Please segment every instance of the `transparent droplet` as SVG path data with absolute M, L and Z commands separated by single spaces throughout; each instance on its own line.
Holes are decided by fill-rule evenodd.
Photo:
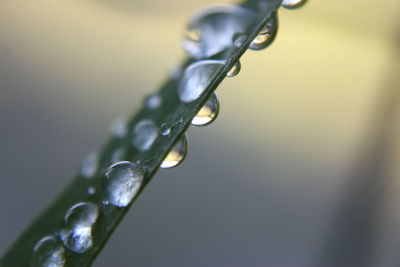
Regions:
M 127 133 L 127 122 L 125 118 L 119 117 L 112 122 L 111 126 L 111 130 L 114 137 L 121 138 L 125 137 Z
M 228 71 L 227 76 L 228 77 L 233 77 L 235 76 L 240 72 L 241 68 L 241 64 L 239 60 L 238 60 L 230 70 Z
M 64 218 L 65 227 L 60 231 L 60 237 L 65 247 L 73 252 L 80 254 L 85 252 L 91 248 L 93 244 L 92 228 L 95 223 L 97 219 L 99 214 L 99 210 L 98 206 L 92 203 L 82 202 L 75 205 L 68 210 Z
M 216 94 L 214 92 L 192 120 L 192 125 L 199 126 L 205 126 L 209 124 L 215 120 L 219 112 L 219 102 Z
M 91 195 L 95 194 L 96 191 L 94 187 L 89 187 L 88 190 L 88 194 Z
M 162 99 L 160 95 L 158 94 L 152 94 L 145 99 L 145 103 L 146 107 L 152 110 L 158 109 L 161 105 L 162 103 Z
M 122 147 L 117 149 L 112 153 L 111 158 L 111 163 L 114 163 L 119 162 L 123 160 L 123 156 L 125 155 L 125 149 L 126 148 Z
M 192 19 L 187 28 L 187 29 L 182 46 L 189 55 L 198 59 L 207 58 L 217 54 L 229 48 L 234 47 L 232 41 L 235 34 L 246 32 L 247 29 L 254 18 L 255 12 L 249 9 L 236 5 L 223 5 L 209 8 L 199 12 Z
M 305 4 L 306 2 L 306 0 L 283 0 L 282 3 L 282 7 L 289 9 L 293 9 L 298 8 Z
M 174 146 L 165 158 L 162 163 L 160 167 L 163 168 L 171 168 L 179 165 L 184 159 L 186 157 L 188 144 L 187 140 L 187 136 L 185 133 Z
M 202 60 L 189 65 L 185 71 L 184 76 L 180 83 L 178 88 L 181 101 L 188 103 L 193 101 L 199 98 L 200 96 L 210 84 L 215 75 L 221 70 L 224 65 L 224 61 L 218 60 Z
M 142 184 L 144 177 L 144 171 L 139 164 L 133 163 L 127 161 L 123 161 L 112 165 L 108 168 L 102 181 L 102 189 L 105 197 L 108 202 L 115 206 L 120 207 L 125 207 L 131 202 L 138 192 Z
M 99 158 L 98 153 L 94 152 L 91 152 L 85 157 L 82 163 L 80 173 L 82 177 L 87 178 L 92 178 L 96 173 L 98 168 L 98 164 Z
M 241 47 L 244 43 L 247 37 L 245 34 L 236 34 L 233 38 L 233 45 L 238 48 Z
M 166 123 L 163 123 L 162 125 L 161 123 L 160 130 L 161 135 L 166 136 L 168 136 L 171 132 L 171 127 L 168 127 L 170 126 Z
M 63 267 L 66 261 L 65 254 L 65 250 L 61 243 L 53 236 L 46 236 L 39 241 L 34 247 L 33 251 L 33 255 L 30 266 L 35 267 Z
M 274 40 L 277 34 L 278 28 L 278 18 L 277 13 L 274 13 L 269 19 L 264 27 L 259 33 L 250 45 L 249 48 L 253 50 L 260 50 L 265 48 L 269 46 Z
M 133 138 L 132 142 L 135 147 L 139 150 L 142 151 L 146 151 L 150 149 L 156 139 L 158 135 L 158 128 L 152 120 L 147 119 L 143 119 L 136 124 L 133 131 Z

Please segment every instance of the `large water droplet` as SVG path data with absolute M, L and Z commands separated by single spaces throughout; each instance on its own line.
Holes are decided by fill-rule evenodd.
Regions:
M 277 34 L 278 28 L 278 18 L 277 13 L 274 13 L 268 20 L 266 24 L 262 30 L 259 33 L 250 45 L 249 48 L 253 50 L 260 50 L 265 48 L 269 46 L 274 40 Z
M 187 32 L 183 43 L 183 47 L 188 53 L 191 56 L 198 59 L 210 57 L 234 46 L 232 39 L 236 34 L 246 32 L 247 29 L 252 22 L 255 12 L 243 7 L 235 5 L 225 5 L 223 6 L 212 7 L 199 12 L 193 18 L 187 28 Z
M 133 130 L 133 138 L 132 142 L 133 144 L 138 150 L 143 151 L 149 150 L 158 136 L 158 128 L 152 120 L 148 119 L 143 119 L 136 124 Z
M 65 247 L 74 252 L 80 254 L 85 252 L 92 247 L 93 243 L 92 232 L 92 228 L 97 219 L 99 214 L 99 210 L 98 206 L 92 203 L 82 202 L 75 205 L 68 210 L 64 218 L 65 226 L 60 232 L 60 237 Z
M 152 94 L 145 99 L 145 103 L 146 107 L 152 110 L 158 109 L 161 105 L 162 103 L 162 99 L 160 95 L 158 94 Z
M 118 138 L 124 138 L 127 133 L 127 122 L 125 118 L 119 117 L 113 121 L 111 125 L 111 129 L 113 136 L 114 136 Z
M 185 133 L 177 142 L 165 158 L 162 163 L 160 167 L 163 168 L 171 168 L 179 165 L 184 159 L 186 157 L 188 144 L 187 140 L 187 136 Z
M 196 126 L 205 126 L 209 124 L 215 120 L 219 112 L 219 102 L 216 94 L 214 92 L 192 120 L 192 124 Z
M 194 63 L 187 67 L 185 71 L 184 76 L 180 83 L 178 88 L 179 92 L 180 99 L 184 102 L 188 103 L 193 101 L 199 98 L 200 96 L 210 84 L 213 78 L 224 65 L 224 61 L 218 60 L 203 60 Z
M 228 72 L 227 75 L 227 77 L 233 77 L 235 76 L 240 72 L 241 68 L 241 64 L 239 60 L 238 60 Z
M 94 152 L 91 152 L 85 157 L 82 163 L 80 172 L 82 177 L 87 178 L 92 178 L 96 173 L 98 168 L 98 164 L 99 158 L 98 153 Z
M 102 188 L 104 195 L 108 202 L 115 206 L 120 207 L 125 207 L 131 202 L 138 192 L 142 184 L 144 176 L 144 172 L 139 164 L 133 163 L 127 161 L 123 161 L 112 165 L 108 168 L 102 181 Z
M 283 0 L 282 3 L 282 7 L 289 9 L 293 9 L 298 8 L 305 4 L 306 2 L 306 0 Z
M 65 256 L 65 249 L 57 239 L 53 236 L 47 236 L 38 241 L 33 250 L 33 256 L 31 260 L 31 265 L 29 266 L 36 267 L 63 267 L 66 261 Z

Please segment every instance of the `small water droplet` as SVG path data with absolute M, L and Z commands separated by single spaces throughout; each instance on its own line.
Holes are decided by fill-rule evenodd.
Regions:
M 144 172 L 140 165 L 126 161 L 122 161 L 112 165 L 108 168 L 102 180 L 102 188 L 105 198 L 113 205 L 119 207 L 125 207 L 131 202 L 138 192 L 142 184 L 144 177 Z
M 125 152 L 126 152 L 124 147 L 121 147 L 117 149 L 112 153 L 111 158 L 111 163 L 114 163 L 122 161 L 125 154 Z
M 235 76 L 240 72 L 241 68 L 241 64 L 239 60 L 238 60 L 230 70 L 228 71 L 227 76 L 228 77 L 233 77 Z
M 64 218 L 65 227 L 60 232 L 60 237 L 65 247 L 72 251 L 76 253 L 81 254 L 85 252 L 91 248 L 93 244 L 92 231 L 92 227 L 96 221 L 99 214 L 99 210 L 98 206 L 92 203 L 82 202 L 75 205 L 68 210 Z
M 202 60 L 189 65 L 185 71 L 184 76 L 180 83 L 178 88 L 179 92 L 180 99 L 184 102 L 188 103 L 193 101 L 199 98 L 200 96 L 210 84 L 215 75 L 221 70 L 224 65 L 224 61 L 218 60 Z
M 163 123 L 162 125 L 161 123 L 160 130 L 161 135 L 166 136 L 168 136 L 171 132 L 171 127 L 168 127 L 170 126 L 166 123 Z
M 146 107 L 152 110 L 156 110 L 157 109 L 161 106 L 162 102 L 162 99 L 160 95 L 158 94 L 152 94 L 145 99 L 145 103 Z
M 269 46 L 274 40 L 277 34 L 278 28 L 278 18 L 277 13 L 274 13 L 268 20 L 266 24 L 262 30 L 259 33 L 250 45 L 249 48 L 253 50 L 260 50 L 265 48 Z
M 82 177 L 87 178 L 91 178 L 96 174 L 98 167 L 98 162 L 99 158 L 98 153 L 94 152 L 91 152 L 85 157 L 82 163 L 80 173 Z
M 217 95 L 214 92 L 192 120 L 192 125 L 199 126 L 205 126 L 209 124 L 215 120 L 219 112 L 219 103 Z
M 182 45 L 185 50 L 191 56 L 198 59 L 207 58 L 217 54 L 227 49 L 232 48 L 234 35 L 246 31 L 249 25 L 251 24 L 255 14 L 252 10 L 236 5 L 223 5 L 209 8 L 199 12 L 192 19 L 187 28 L 187 32 Z
M 234 46 L 238 48 L 242 46 L 245 41 L 247 37 L 245 34 L 236 34 L 233 38 L 233 42 Z
M 306 3 L 306 0 L 283 0 L 282 3 L 282 7 L 289 9 L 295 9 L 300 7 Z
M 179 165 L 184 159 L 186 157 L 188 144 L 187 140 L 187 136 L 185 133 L 177 142 L 172 148 L 171 150 L 165 158 L 162 163 L 160 167 L 163 168 L 171 168 Z
M 152 120 L 148 119 L 143 119 L 136 124 L 133 130 L 133 136 L 132 143 L 137 149 L 141 151 L 145 151 L 149 150 L 158 136 L 158 128 Z
M 107 200 L 103 200 L 102 203 L 104 205 L 109 205 L 109 202 Z
M 127 132 L 127 122 L 125 118 L 119 117 L 112 122 L 111 126 L 111 130 L 114 137 L 118 138 L 122 138 L 126 136 Z
M 88 190 L 88 194 L 91 195 L 95 194 L 96 191 L 94 187 L 89 187 Z
M 65 249 L 57 239 L 53 236 L 47 236 L 38 241 L 33 250 L 33 255 L 30 266 L 35 267 L 63 267 L 66 261 L 65 254 Z

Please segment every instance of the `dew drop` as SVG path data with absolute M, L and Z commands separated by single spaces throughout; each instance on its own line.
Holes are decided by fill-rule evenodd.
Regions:
M 259 33 L 250 45 L 249 48 L 253 50 L 261 50 L 269 46 L 274 40 L 277 34 L 278 28 L 278 18 L 277 13 L 274 13 L 269 19 L 264 27 Z
M 227 75 L 227 77 L 233 77 L 235 76 L 240 72 L 241 68 L 241 64 L 239 60 L 238 60 L 228 72 Z
M 192 125 L 199 126 L 205 126 L 209 124 L 215 120 L 219 112 L 219 102 L 216 94 L 214 92 L 192 120 Z
M 108 168 L 102 180 L 102 189 L 105 197 L 108 202 L 115 206 L 120 207 L 125 207 L 131 202 L 138 192 L 142 184 L 144 176 L 144 172 L 139 164 L 133 163 L 127 161 L 123 161 L 112 165 Z
M 152 94 L 145 99 L 145 103 L 146 107 L 152 110 L 156 110 L 157 109 L 161 106 L 162 102 L 162 97 L 158 94 Z
M 160 167 L 163 168 L 171 168 L 179 165 L 184 159 L 186 157 L 188 144 L 187 140 L 187 136 L 185 133 L 177 142 L 172 148 L 171 150 L 165 158 L 162 163 Z
M 245 34 L 236 34 L 233 38 L 233 45 L 238 48 L 241 47 L 244 43 L 247 37 Z
M 162 136 L 168 136 L 171 132 L 171 127 L 169 127 L 167 123 L 162 123 L 164 124 L 161 124 L 160 128 L 160 132 Z
M 65 254 L 65 249 L 57 239 L 53 236 L 46 236 L 39 241 L 34 247 L 33 252 L 33 256 L 31 260 L 31 265 L 29 266 L 36 267 L 63 267 L 66 261 Z
M 127 122 L 125 118 L 119 117 L 112 122 L 111 127 L 111 131 L 114 137 L 121 138 L 125 137 L 125 136 L 127 133 Z
M 88 194 L 91 195 L 95 194 L 96 191 L 94 187 L 89 187 L 88 190 Z
M 122 161 L 125 154 L 125 148 L 123 147 L 121 147 L 117 149 L 112 153 L 111 158 L 111 163 L 114 163 Z
M 137 123 L 133 130 L 133 136 L 132 143 L 138 150 L 142 151 L 146 151 L 150 149 L 156 139 L 158 135 L 158 128 L 152 120 L 148 119 L 143 119 Z
M 306 0 L 283 0 L 282 3 L 282 7 L 289 9 L 295 9 L 300 7 L 306 3 Z
M 98 168 L 98 164 L 99 158 L 98 153 L 94 152 L 91 152 L 85 157 L 82 163 L 80 173 L 82 177 L 87 178 L 92 178 L 96 173 Z
M 255 14 L 255 12 L 249 9 L 235 5 L 223 5 L 206 9 L 196 14 L 188 25 L 182 46 L 189 55 L 198 59 L 207 58 L 217 54 L 233 46 L 232 40 L 235 35 L 242 32 L 246 32 L 247 28 L 251 24 Z
M 202 60 L 189 65 L 185 71 L 184 76 L 180 83 L 178 88 L 181 101 L 188 103 L 198 99 L 205 90 L 210 84 L 213 78 L 224 65 L 224 61 L 218 60 Z
M 75 205 L 68 210 L 64 218 L 65 227 L 60 232 L 60 237 L 65 247 L 72 251 L 76 253 L 81 254 L 85 252 L 91 248 L 93 244 L 92 228 L 95 223 L 97 219 L 99 214 L 99 210 L 98 206 L 92 203 L 82 202 Z

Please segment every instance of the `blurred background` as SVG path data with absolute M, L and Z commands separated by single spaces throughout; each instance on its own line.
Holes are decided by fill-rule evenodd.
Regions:
M 400 164 L 400 108 L 400 42 L 397 35 L 400 28 L 400 2 L 396 0 L 367 1 L 359 0 L 312 1 L 297 11 L 280 10 L 280 31 L 274 45 L 263 51 L 249 51 L 242 59 L 242 71 L 236 78 L 225 80 L 218 90 L 221 106 L 220 116 L 210 127 L 189 129 L 189 155 L 180 167 L 159 172 L 122 222 L 93 266 L 272 266 L 276 267 L 343 266 L 398 266 L 400 262 Z M 226 3 L 207 0 L 186 1 L 136 0 L 37 1 L 3 0 L 0 5 L 0 252 L 4 252 L 33 218 L 57 195 L 76 173 L 81 160 L 88 152 L 100 146 L 109 134 L 109 124 L 116 116 L 129 114 L 140 106 L 146 93 L 154 92 L 183 55 L 180 44 L 185 24 L 193 13 L 206 5 Z

